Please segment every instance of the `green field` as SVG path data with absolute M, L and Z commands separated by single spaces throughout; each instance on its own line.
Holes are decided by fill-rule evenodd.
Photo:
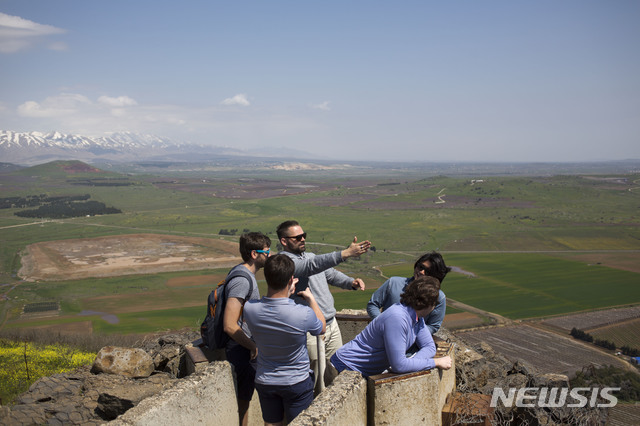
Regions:
M 42 320 L 21 318 L 22 309 L 27 303 L 59 302 L 61 309 L 60 317 L 43 323 L 92 320 L 96 332 L 144 332 L 198 325 L 204 313 L 208 284 L 178 289 L 165 285 L 171 277 L 222 274 L 226 271 L 176 272 L 57 282 L 24 283 L 15 275 L 20 267 L 20 253 L 31 242 L 138 233 L 159 233 L 235 240 L 242 230 L 263 231 L 275 239 L 275 226 L 285 219 L 299 219 L 308 235 L 310 250 L 320 253 L 345 247 L 354 236 L 371 240 L 377 251 L 339 266 L 343 272 L 364 278 L 368 288 L 365 292 L 335 292 L 336 308 L 364 308 L 373 290 L 389 276 L 410 274 L 414 259 L 429 250 L 442 251 L 447 262 L 477 276 L 450 273 L 442 287 L 449 298 L 514 319 L 538 317 L 640 302 L 640 271 L 606 262 L 592 264 L 567 257 L 575 253 L 602 253 L 614 258 L 617 252 L 631 263 L 640 264 L 640 193 L 630 190 L 638 185 L 639 174 L 596 176 L 488 176 L 456 177 L 407 175 L 378 173 L 350 176 L 347 172 L 327 174 L 246 171 L 245 175 L 197 171 L 168 176 L 128 174 L 129 186 L 111 187 L 71 185 L 71 179 L 100 178 L 99 174 L 66 174 L 57 163 L 0 175 L 0 197 L 34 195 L 91 195 L 91 199 L 122 210 L 122 214 L 45 221 L 15 217 L 16 208 L 0 209 L 0 294 L 6 294 L 0 304 L 1 327 L 43 325 Z M 82 310 L 95 310 L 96 296 L 130 295 L 126 312 L 118 313 L 119 324 L 110 324 L 99 317 L 78 317 Z M 135 302 L 142 299 L 158 305 L 135 313 Z M 239 229 L 235 236 L 219 236 L 220 229 Z M 202 306 L 193 306 L 202 297 Z M 104 177 L 124 176 L 110 173 Z

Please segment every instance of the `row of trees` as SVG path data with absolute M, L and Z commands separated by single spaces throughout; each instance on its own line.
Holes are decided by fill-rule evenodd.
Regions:
M 68 180 L 67 182 L 73 185 L 96 186 L 121 187 L 119 186 L 131 186 L 137 183 L 129 181 L 125 178 L 101 178 L 99 179 L 80 179 Z
M 224 228 L 219 230 L 219 235 L 236 235 L 238 231 L 238 229 L 228 229 Z M 250 229 L 246 228 L 245 227 L 242 231 L 243 235 L 244 234 L 251 232 Z
M 617 349 L 615 343 L 604 339 L 598 339 L 587 333 L 574 327 L 571 331 L 570 335 L 577 339 L 592 343 L 596 345 L 608 349 L 613 350 Z M 640 350 L 633 348 L 629 346 L 625 345 L 620 348 L 621 352 L 626 355 L 635 357 L 636 356 L 640 356 Z
M 40 206 L 36 209 L 26 210 L 14 213 L 16 216 L 34 218 L 55 218 L 53 219 L 88 216 L 123 213 L 119 209 L 111 207 L 107 207 L 103 202 L 91 201 L 79 201 L 72 202 L 66 201 L 60 202 L 56 202 Z
M 238 231 L 238 229 L 228 229 L 224 228 L 219 230 L 219 235 L 236 235 L 236 234 Z
M 620 387 L 620 391 L 612 393 L 619 399 L 625 401 L 638 401 L 640 398 L 640 375 L 627 370 L 611 366 L 605 366 L 597 369 L 593 366 L 589 366 L 576 373 L 576 376 L 570 380 L 571 388 L 582 387 Z
M 31 195 L 23 197 L 8 197 L 0 198 L 0 209 L 17 208 L 26 208 L 39 206 L 46 204 L 60 202 L 67 202 L 88 200 L 91 196 L 89 194 L 68 196 L 49 196 L 45 194 L 41 194 L 37 195 Z

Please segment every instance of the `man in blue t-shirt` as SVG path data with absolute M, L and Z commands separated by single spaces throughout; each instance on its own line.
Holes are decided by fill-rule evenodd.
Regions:
M 234 267 L 230 272 L 242 267 L 245 275 L 233 277 L 226 285 L 227 299 L 223 321 L 224 330 L 231 338 L 227 344 L 225 350 L 227 359 L 234 367 L 237 383 L 237 396 L 239 416 L 239 424 L 244 426 L 248 425 L 248 411 L 251 399 L 254 393 L 255 359 L 257 355 L 257 349 L 242 315 L 243 307 L 248 300 L 260 299 L 259 292 L 255 275 L 264 265 L 269 255 L 271 242 L 269 237 L 259 232 L 250 232 L 241 236 L 239 240 L 239 251 L 244 262 Z
M 395 304 L 400 302 L 400 297 L 410 282 L 422 276 L 428 276 L 436 278 L 440 283 L 440 285 L 451 268 L 446 265 L 440 253 L 433 251 L 422 255 L 415 263 L 413 276 L 407 278 L 395 276 L 390 278 L 380 287 L 375 291 L 367 305 L 367 311 L 370 317 L 374 320 L 384 310 Z M 424 320 L 431 334 L 435 334 L 439 329 L 445 316 L 446 306 L 446 297 L 444 292 L 440 290 L 435 308 Z
M 297 281 L 294 277 L 295 263 L 285 254 L 279 254 L 268 259 L 263 270 L 268 286 L 267 295 L 259 300 L 252 300 L 245 305 L 244 316 L 258 349 L 255 385 L 260 401 L 265 424 L 281 424 L 285 421 L 290 422 L 313 402 L 314 379 L 311 373 L 309 358 L 306 345 L 307 333 L 319 335 L 325 332 L 326 325 L 324 316 L 309 287 L 296 294 L 305 299 L 309 306 L 295 303 L 290 297 L 294 292 Z

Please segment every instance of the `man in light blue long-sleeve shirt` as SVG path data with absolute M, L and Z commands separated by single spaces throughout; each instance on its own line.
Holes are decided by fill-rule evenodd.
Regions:
M 438 279 L 441 284 L 447 274 L 452 268 L 447 267 L 441 255 L 436 252 L 431 252 L 422 256 L 415 262 L 414 269 L 414 275 L 408 278 L 402 277 L 391 277 L 379 288 L 375 291 L 367 305 L 367 312 L 372 319 L 376 318 L 383 310 L 387 309 L 394 304 L 400 302 L 400 297 L 409 283 L 421 276 L 430 276 Z M 437 303 L 434 310 L 423 320 L 433 335 L 439 330 L 445 315 L 446 307 L 446 297 L 444 292 L 440 289 Z
M 340 372 L 346 369 L 360 372 L 365 377 L 379 374 L 388 369 L 395 373 L 405 373 L 430 369 L 436 367 L 443 369 L 451 368 L 451 357 L 434 358 L 436 347 L 431 334 L 423 321 L 434 308 L 437 302 L 440 284 L 438 280 L 432 277 L 421 276 L 411 282 L 407 287 L 401 297 L 401 303 L 394 304 L 377 317 L 357 336 L 338 350 L 330 360 L 332 365 Z M 407 357 L 406 352 L 414 343 L 419 350 L 411 357 Z

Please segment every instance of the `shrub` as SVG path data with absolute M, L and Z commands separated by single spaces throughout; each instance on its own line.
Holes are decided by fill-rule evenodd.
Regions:
M 40 378 L 69 371 L 81 366 L 91 364 L 94 360 L 97 353 L 85 352 L 62 345 L 40 345 L 28 342 L 22 342 L 0 339 L 0 399 L 3 404 L 10 403 L 20 394 L 28 390 L 29 386 Z

